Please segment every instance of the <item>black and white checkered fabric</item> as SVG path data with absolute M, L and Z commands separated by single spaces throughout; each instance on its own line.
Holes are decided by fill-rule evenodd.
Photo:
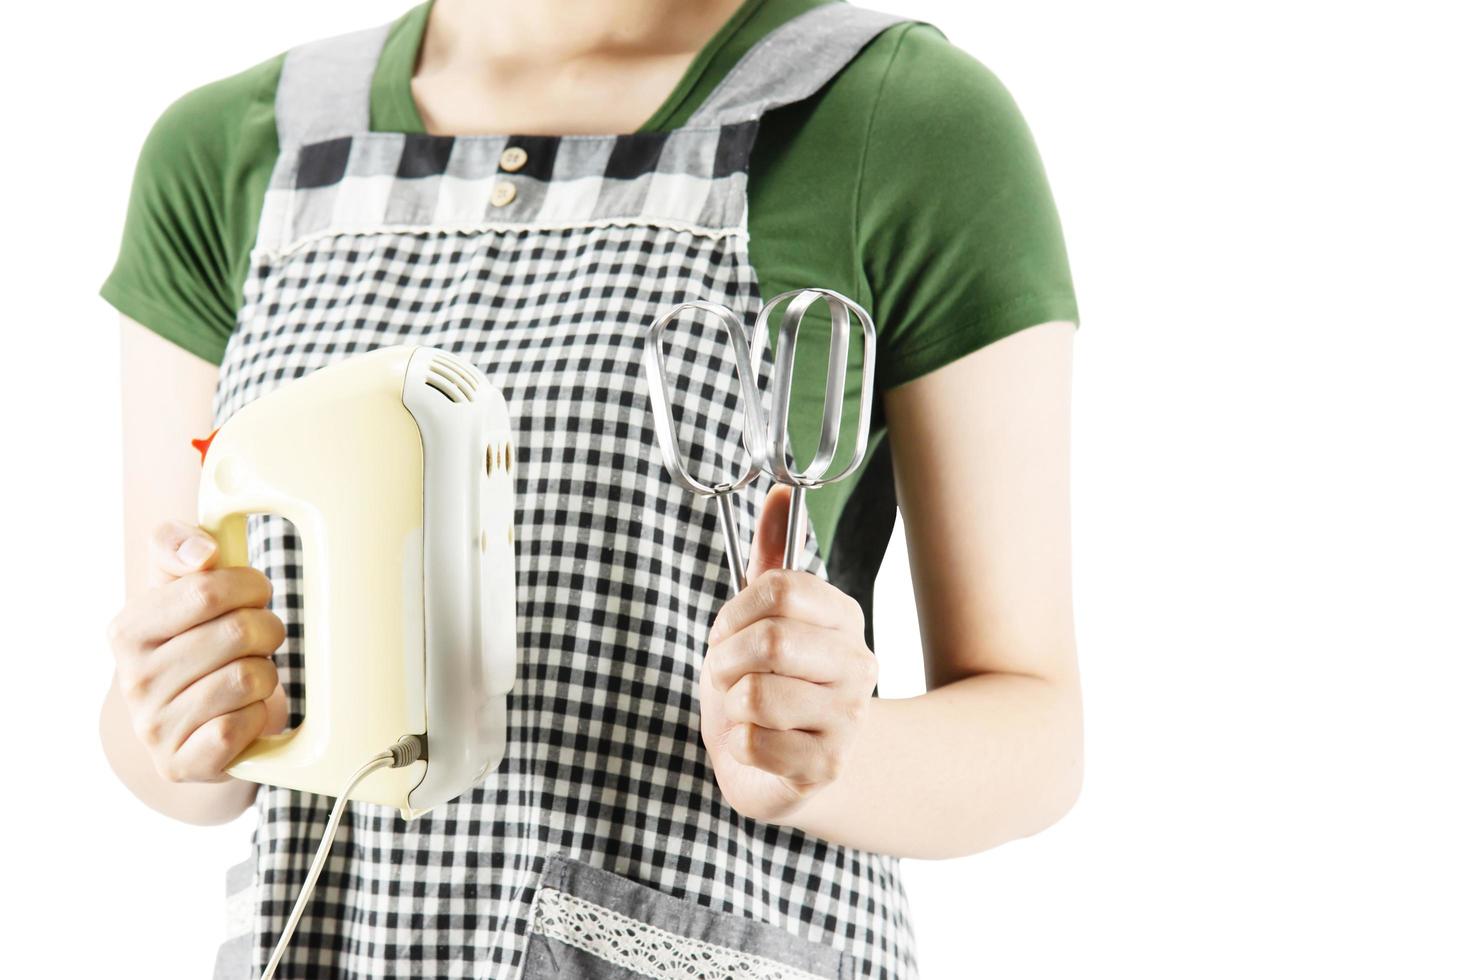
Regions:
M 367 132 L 367 95 L 381 30 L 309 45 L 289 56 L 278 96 L 283 149 L 268 194 L 238 326 L 224 357 L 216 406 L 217 422 L 278 385 L 357 352 L 409 341 L 448 349 L 476 364 L 506 396 L 517 431 L 517 559 L 520 660 L 504 762 L 469 793 L 409 823 L 387 808 L 354 803 L 279 975 L 283 977 L 518 977 L 533 898 L 547 857 L 564 855 L 703 906 L 763 921 L 853 955 L 861 977 L 915 976 L 907 909 L 894 860 L 738 816 L 721 797 L 699 737 L 697 687 L 708 627 L 728 594 L 715 509 L 672 484 L 659 458 L 639 365 L 640 333 L 666 307 L 694 297 L 726 303 L 752 324 L 762 299 L 747 249 L 745 176 L 759 111 L 810 95 L 893 18 L 835 2 L 790 21 L 750 52 L 688 126 L 673 133 L 591 137 L 439 137 Z M 242 875 L 235 905 L 249 908 L 233 946 L 260 970 L 283 926 L 324 828 L 329 798 L 263 786 L 252 874 Z M 695 466 L 737 458 L 737 389 L 718 334 L 689 322 L 670 354 L 685 431 L 697 431 Z M 296 722 L 301 701 L 300 543 L 281 518 L 251 518 L 251 558 L 276 584 L 273 607 L 288 626 L 277 659 Z M 738 497 L 747 540 L 768 484 L 763 478 Z M 524 167 L 507 173 L 499 163 L 506 145 L 526 150 Z M 498 184 L 515 186 L 509 205 L 492 204 Z M 807 567 L 824 575 L 812 540 Z
M 519 231 L 651 222 L 704 234 L 739 226 L 745 175 L 740 163 L 748 158 L 757 123 L 750 121 L 709 128 L 631 134 L 615 138 L 576 136 L 516 136 L 513 143 L 527 152 L 528 160 L 514 175 L 515 198 L 505 205 L 492 204 L 494 188 L 507 176 L 499 168 L 508 137 L 462 138 L 416 134 L 377 133 L 342 137 L 302 147 L 294 173 L 274 173 L 274 179 L 291 183 L 271 188 L 262 221 L 261 242 L 265 247 L 288 248 L 316 238 L 375 232 L 387 228 L 406 233 Z

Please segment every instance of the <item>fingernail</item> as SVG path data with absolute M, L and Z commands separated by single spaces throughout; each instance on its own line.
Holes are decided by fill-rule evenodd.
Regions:
M 190 566 L 196 566 L 201 564 L 213 553 L 214 545 L 207 539 L 196 536 L 190 536 L 177 548 L 177 553 L 181 561 Z

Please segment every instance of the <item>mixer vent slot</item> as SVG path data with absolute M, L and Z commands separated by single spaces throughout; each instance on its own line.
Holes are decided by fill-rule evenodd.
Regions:
M 425 379 L 427 384 L 455 403 L 473 401 L 479 383 L 473 371 L 456 358 L 440 353 L 430 361 Z

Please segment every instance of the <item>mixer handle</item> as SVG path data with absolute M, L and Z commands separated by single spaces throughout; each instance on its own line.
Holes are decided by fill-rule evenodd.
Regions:
M 217 568 L 249 566 L 246 515 L 243 513 L 227 515 L 211 527 L 201 527 L 215 539 L 218 549 L 218 557 Z
M 218 548 L 217 568 L 249 566 L 247 527 L 248 510 L 218 516 L 212 520 L 201 519 L 200 527 L 215 538 Z M 244 749 L 226 768 L 232 775 L 256 780 L 265 774 L 255 768 L 263 762 L 268 763 L 294 739 L 298 730 L 292 729 L 278 734 L 261 736 Z

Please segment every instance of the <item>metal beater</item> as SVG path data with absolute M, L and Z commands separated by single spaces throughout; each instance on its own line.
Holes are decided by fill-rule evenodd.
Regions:
M 660 316 L 645 333 L 642 360 L 662 460 L 675 481 L 696 495 L 714 498 L 718 506 L 727 565 L 738 591 L 746 586 L 744 553 L 732 497 L 761 471 L 793 488 L 783 567 L 798 568 L 806 543 L 806 492 L 845 479 L 858 469 L 865 457 L 873 402 L 875 330 L 871 316 L 858 304 L 834 290 L 807 287 L 779 294 L 763 306 L 756 319 L 753 351 L 738 316 L 722 305 L 701 301 L 683 302 Z M 717 316 L 734 354 L 743 424 L 741 439 L 749 464 L 726 481 L 708 484 L 692 476 L 679 447 L 663 350 L 663 336 L 670 325 L 691 309 Z M 815 454 L 806 466 L 798 469 L 790 443 L 789 422 L 799 327 L 809 307 L 824 299 L 831 312 L 831 329 L 821 423 Z M 862 348 L 861 386 L 855 443 L 848 463 L 832 476 L 830 471 L 838 449 L 844 410 L 846 366 L 850 345 L 852 312 L 861 326 Z M 768 331 L 769 317 L 786 300 L 790 301 L 779 323 L 773 366 L 772 415 L 766 422 L 754 364 Z

